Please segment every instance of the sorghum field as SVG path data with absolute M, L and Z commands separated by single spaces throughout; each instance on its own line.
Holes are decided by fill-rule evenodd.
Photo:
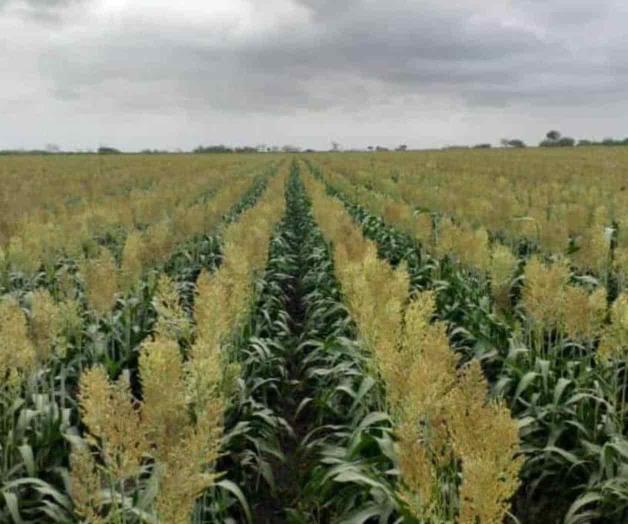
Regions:
M 628 513 L 628 148 L 588 148 L 378 153 L 8 156 L 0 158 L 0 523 L 299 524 L 626 524 Z

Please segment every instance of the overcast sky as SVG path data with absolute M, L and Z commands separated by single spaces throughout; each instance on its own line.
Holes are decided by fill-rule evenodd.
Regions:
M 0 0 L 0 148 L 42 147 L 51 142 L 66 148 L 94 148 L 105 144 L 132 150 L 148 147 L 188 149 L 200 144 L 290 144 L 327 149 L 333 139 L 346 148 L 373 145 L 424 147 L 497 141 L 503 137 L 518 137 L 535 144 L 550 127 L 576 137 L 628 136 L 628 0 L 171 0 Z

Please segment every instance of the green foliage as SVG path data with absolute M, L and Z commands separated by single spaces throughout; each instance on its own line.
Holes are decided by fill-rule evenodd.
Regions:
M 523 522 L 536 522 L 537 516 L 530 511 L 535 505 L 553 509 L 546 518 L 556 513 L 568 523 L 589 522 L 593 519 L 614 523 L 624 522 L 628 514 L 628 485 L 625 481 L 628 464 L 626 427 L 628 414 L 621 399 L 627 392 L 625 363 L 603 366 L 597 363 L 590 349 L 559 338 L 553 333 L 547 333 L 542 349 L 526 347 L 517 328 L 523 314 L 517 307 L 513 316 L 495 314 L 485 279 L 457 265 L 447 256 L 437 259 L 429 255 L 416 240 L 397 230 L 331 186 L 327 185 L 328 192 L 341 200 L 367 237 L 377 242 L 379 255 L 394 265 L 405 262 L 411 277 L 411 285 L 418 290 L 432 289 L 436 291 L 438 317 L 449 324 L 452 343 L 464 361 L 474 358 L 479 359 L 496 395 L 506 399 L 521 425 L 522 450 L 526 459 L 522 474 L 525 484 L 515 501 L 515 512 Z M 319 168 L 310 163 L 310 170 L 323 181 Z M 513 300 L 517 301 L 517 290 L 521 284 L 513 281 Z M 543 498 L 543 491 L 553 487 L 552 498 Z
M 171 257 L 163 266 L 154 268 L 125 296 L 119 299 L 109 315 L 98 317 L 89 310 L 81 284 L 75 278 L 77 267 L 75 261 L 66 258 L 60 259 L 53 272 L 41 272 L 29 278 L 18 273 L 11 273 L 5 290 L 24 303 L 32 290 L 42 287 L 49 289 L 53 296 L 59 296 L 62 286 L 68 286 L 68 278 L 81 304 L 82 328 L 68 339 L 64 357 L 55 357 L 17 390 L 0 387 L 0 502 L 0 522 L 14 523 L 27 522 L 71 522 L 72 507 L 67 492 L 70 446 L 82 432 L 76 399 L 79 376 L 83 370 L 97 364 L 103 364 L 110 378 L 114 379 L 129 369 L 134 395 L 140 396 L 140 386 L 137 379 L 138 347 L 152 333 L 156 317 L 153 301 L 158 276 L 162 271 L 176 281 L 183 305 L 190 312 L 196 279 L 202 269 L 212 271 L 221 264 L 221 243 L 219 233 L 199 235 L 177 247 Z M 254 205 L 266 188 L 266 177 L 261 177 L 225 217 L 225 222 L 233 222 L 244 211 Z M 228 485 L 219 485 L 224 504 L 234 504 L 235 489 Z

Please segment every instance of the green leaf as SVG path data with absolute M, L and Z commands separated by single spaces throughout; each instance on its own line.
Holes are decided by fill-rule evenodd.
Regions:
M 21 517 L 19 510 L 18 498 L 15 494 L 4 490 L 0 492 L 4 497 L 8 509 L 11 516 L 16 524 L 25 524 Z
M 367 415 L 360 423 L 356 430 L 358 432 L 364 431 L 367 427 L 372 426 L 385 421 L 390 423 L 390 418 L 387 413 L 379 412 L 372 412 Z
M 32 448 L 27 444 L 23 444 L 18 448 L 26 469 L 29 476 L 33 477 L 37 477 L 37 470 L 34 457 Z
M 229 492 L 234 495 L 239 502 L 242 509 L 249 524 L 253 524 L 253 521 L 249 505 L 244 494 L 241 490 L 236 484 L 231 481 L 226 479 L 222 479 L 216 483 L 217 487 L 221 488 Z
M 556 385 L 554 389 L 554 393 L 553 400 L 554 405 L 558 406 L 559 403 L 564 391 L 567 387 L 572 381 L 568 379 L 561 377 Z
M 528 371 L 522 378 L 519 382 L 516 389 L 513 400 L 513 403 L 515 403 L 523 392 L 530 386 L 539 374 L 533 371 Z
M 599 516 L 597 512 L 590 510 L 583 513 L 578 512 L 585 506 L 601 501 L 603 498 L 598 492 L 588 492 L 578 498 L 570 507 L 565 517 L 564 524 L 587 524 L 595 517 Z
M 381 512 L 381 508 L 378 506 L 370 506 L 350 515 L 350 516 L 342 520 L 337 524 L 362 524 L 368 520 L 373 517 L 379 516 Z

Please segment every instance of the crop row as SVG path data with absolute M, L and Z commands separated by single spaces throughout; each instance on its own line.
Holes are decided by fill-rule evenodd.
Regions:
M 2 455 L 0 492 L 6 505 L 0 512 L 3 518 L 19 522 L 47 518 L 63 523 L 73 506 L 69 497 L 71 479 L 68 472 L 70 447 L 85 430 L 85 421 L 81 418 L 77 400 L 79 382 L 85 371 L 94 368 L 104 377 L 121 380 L 117 393 L 122 393 L 122 381 L 127 380 L 132 394 L 141 397 L 138 361 L 141 347 L 152 333 L 171 330 L 183 338 L 190 333 L 187 324 L 181 326 L 182 334 L 177 331 L 180 318 L 174 312 L 190 315 L 197 280 L 201 271 L 214 271 L 229 251 L 229 241 L 241 240 L 242 230 L 229 225 L 258 200 L 267 183 L 267 176 L 256 181 L 234 204 L 229 198 L 223 202 L 225 228 L 193 236 L 173 248 L 172 255 L 162 263 L 143 271 L 141 277 L 126 292 L 107 294 L 121 269 L 112 264 L 91 282 L 105 296 L 110 309 L 96 309 L 90 299 L 90 288 L 81 275 L 77 280 L 76 297 L 55 302 L 51 291 L 41 288 L 32 292 L 19 289 L 2 299 L 2 346 L 0 350 L 2 377 L 8 377 L 1 390 L 1 447 Z
M 621 297 L 614 307 L 604 338 L 594 337 L 586 344 L 563 336 L 556 324 L 548 323 L 529 331 L 522 329 L 520 324 L 506 322 L 494 309 L 485 280 L 444 258 L 435 257 L 415 239 L 347 198 L 330 185 L 327 189 L 341 199 L 366 236 L 377 242 L 380 255 L 395 264 L 407 263 L 413 288 L 419 290 L 434 290 L 437 316 L 447 322 L 454 346 L 464 361 L 478 357 L 495 394 L 506 399 L 512 412 L 519 419 L 524 463 L 521 475 L 523 484 L 515 500 L 515 512 L 523 522 L 555 522 L 564 518 L 569 522 L 587 522 L 595 517 L 610 522 L 623 522 L 628 501 L 625 473 L 628 457 L 626 453 L 626 348 Z M 549 312 L 575 305 L 551 285 L 563 285 L 567 277 L 548 270 L 536 282 L 529 273 L 513 283 L 514 293 L 525 303 L 535 303 L 541 311 Z M 580 328 L 585 328 L 591 321 L 585 308 L 570 310 Z
M 31 275 L 12 265 L 5 272 L 0 318 L 0 522 L 174 523 L 247 522 L 423 524 L 555 523 L 623 523 L 628 513 L 626 410 L 626 332 L 622 293 L 607 314 L 606 296 L 596 310 L 596 294 L 564 264 L 531 258 L 501 279 L 473 270 L 439 247 L 437 237 L 421 242 L 406 211 L 362 205 L 374 202 L 310 160 L 281 164 L 256 178 L 245 176 L 201 199 L 204 219 L 171 238 L 163 250 L 156 229 L 125 230 L 123 245 L 113 239 L 77 258 L 61 252 Z M 162 219 L 171 231 L 172 215 Z
M 628 268 L 628 222 L 625 177 L 621 167 L 623 152 L 611 158 L 595 158 L 604 154 L 589 151 L 567 156 L 545 151 L 524 154 L 501 152 L 457 155 L 440 153 L 383 157 L 365 158 L 324 159 L 324 164 L 360 186 L 375 190 L 390 200 L 407 204 L 422 212 L 419 216 L 433 214 L 442 221 L 444 230 L 460 225 L 479 236 L 486 235 L 516 252 L 532 249 L 546 255 L 568 255 L 580 272 L 593 272 L 598 278 L 607 279 L 609 243 L 614 242 L 614 267 L 625 279 Z

